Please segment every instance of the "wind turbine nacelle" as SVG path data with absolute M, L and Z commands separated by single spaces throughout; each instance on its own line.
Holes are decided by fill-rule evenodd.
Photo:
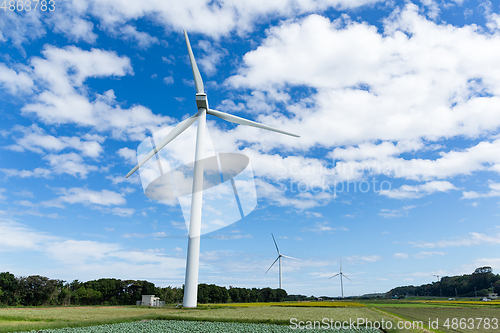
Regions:
M 208 111 L 209 110 L 208 103 L 207 95 L 204 93 L 197 93 L 196 96 L 196 101 L 197 107 L 198 109 L 203 108 Z

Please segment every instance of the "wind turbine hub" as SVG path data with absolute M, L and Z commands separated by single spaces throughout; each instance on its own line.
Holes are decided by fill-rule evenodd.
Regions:
M 208 103 L 207 95 L 204 93 L 197 93 L 196 96 L 196 102 L 198 109 L 203 108 L 208 111 L 209 110 Z

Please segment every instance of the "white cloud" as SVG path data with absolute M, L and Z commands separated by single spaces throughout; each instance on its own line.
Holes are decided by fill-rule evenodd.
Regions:
M 92 157 L 94 158 L 99 156 L 103 151 L 99 141 L 90 140 L 82 141 L 80 137 L 76 136 L 71 137 L 63 136 L 57 137 L 46 134 L 44 130 L 39 127 L 35 124 L 29 127 L 17 126 L 13 130 L 23 133 L 23 137 L 15 138 L 17 144 L 6 147 L 12 150 L 19 151 L 29 150 L 34 152 L 41 153 L 45 150 L 54 152 L 58 152 L 64 149 L 69 148 L 79 150 L 83 156 Z
M 493 54 L 499 36 L 486 36 L 477 32 L 473 26 L 458 27 L 438 25 L 418 15 L 418 7 L 408 4 L 404 10 L 385 22 L 385 34 L 379 34 L 376 28 L 365 23 L 350 22 L 344 18 L 332 22 L 318 15 L 312 15 L 302 20 L 288 22 L 270 29 L 268 37 L 257 49 L 246 54 L 239 74 L 230 78 L 227 82 L 235 87 L 245 87 L 267 91 L 280 90 L 286 85 L 299 86 L 303 85 L 317 89 L 318 93 L 311 97 L 314 112 L 305 117 L 305 105 L 297 105 L 291 110 L 300 118 L 304 118 L 300 122 L 295 119 L 287 122 L 289 130 L 304 133 L 300 144 L 313 145 L 318 143 L 327 147 L 364 142 L 371 140 L 413 140 L 421 138 L 434 139 L 459 135 L 474 136 L 481 132 L 497 128 L 500 123 L 500 116 L 494 113 L 500 104 L 498 96 L 482 97 L 478 94 L 483 89 L 496 96 L 500 91 L 500 81 L 495 69 L 492 73 L 489 68 L 499 68 L 500 60 Z M 335 119 L 326 123 L 320 119 Z M 368 91 L 356 88 L 367 87 Z M 404 33 L 412 34 L 410 39 Z M 371 53 L 364 52 L 368 47 Z
M 15 95 L 19 93 L 26 93 L 31 92 L 34 86 L 34 83 L 27 73 L 21 71 L 17 72 L 14 70 L 9 68 L 4 64 L 0 62 L 0 86 L 7 90 L 10 94 Z
M 317 194 L 312 194 L 308 192 L 299 193 L 293 198 L 287 198 L 284 193 L 272 185 L 261 180 L 256 178 L 257 192 L 259 197 L 265 198 L 271 202 L 279 206 L 292 206 L 298 209 L 308 209 L 319 206 L 328 204 L 333 199 L 333 195 L 325 192 L 321 192 Z
M 438 18 L 440 13 L 440 8 L 437 2 L 433 0 L 420 0 L 421 2 L 428 10 L 427 14 L 430 18 L 434 20 Z
M 49 276 L 59 276 L 70 279 L 96 279 L 105 276 L 113 276 L 117 278 L 128 279 L 132 278 L 149 280 L 164 277 L 180 279 L 184 273 L 185 265 L 185 259 L 167 257 L 163 250 L 156 249 L 136 250 L 125 249 L 121 244 L 82 240 L 66 239 L 35 230 L 25 225 L 4 219 L 0 219 L 0 251 L 5 252 L 19 253 L 19 251 L 31 251 L 42 256 L 39 260 L 53 263 L 57 262 L 57 268 L 47 268 Z
M 55 240 L 58 238 L 45 233 L 35 231 L 22 224 L 5 219 L 0 219 L 0 251 L 38 250 L 43 250 L 42 243 Z
M 438 255 L 442 255 L 440 256 L 446 255 L 442 252 L 435 252 L 423 251 L 413 255 L 416 257 L 414 258 L 423 259 L 430 257 Z
M 385 218 L 395 218 L 404 216 L 408 216 L 410 210 L 416 208 L 416 206 L 412 205 L 408 206 L 404 206 L 398 209 L 391 210 L 389 209 L 381 209 L 379 213 L 379 215 Z
M 486 193 L 478 193 L 474 191 L 464 191 L 463 194 L 462 199 L 472 199 L 481 198 L 496 197 L 500 196 L 500 183 L 498 183 L 490 182 L 488 185 L 490 189 L 490 191 Z M 474 206 L 477 206 L 477 203 L 473 203 Z
M 425 144 L 420 140 L 413 141 L 399 141 L 396 145 L 392 142 L 383 142 L 379 144 L 376 144 L 369 142 L 360 143 L 357 147 L 336 148 L 329 154 L 334 160 L 355 161 L 361 161 L 371 159 L 381 160 L 390 156 L 398 155 L 402 153 L 417 151 L 423 148 Z
M 33 57 L 30 61 L 35 81 L 39 83 L 40 92 L 32 103 L 25 105 L 22 109 L 23 115 L 35 114 L 45 123 L 51 125 L 56 124 L 71 123 L 85 127 L 91 126 L 98 131 L 105 132 L 110 131 L 113 138 L 138 140 L 143 139 L 145 130 L 155 130 L 160 125 L 171 121 L 170 117 L 156 116 L 148 109 L 140 105 L 135 105 L 128 109 L 124 109 L 116 102 L 113 90 L 109 90 L 101 95 L 91 92 L 84 84 L 86 78 L 119 77 L 133 73 L 129 58 L 119 56 L 114 52 L 92 49 L 88 51 L 82 50 L 74 46 L 59 48 L 52 46 L 46 46 L 42 53 L 45 58 Z
M 158 38 L 152 36 L 144 32 L 137 31 L 136 27 L 129 25 L 125 25 L 119 29 L 120 32 L 123 38 L 137 43 L 138 47 L 142 49 L 146 49 L 154 44 L 159 44 Z
M 480 267 L 489 266 L 498 271 L 499 268 L 500 270 L 500 258 L 477 258 L 475 261 L 475 267 Z
M 7 189 L 4 188 L 0 188 L 0 200 L 5 200 L 7 198 L 3 193 L 7 192 Z
M 280 1 L 227 1 L 214 4 L 208 1 L 195 2 L 183 1 L 171 1 L 167 3 L 161 3 L 152 0 L 142 1 L 140 6 L 130 1 L 125 2 L 116 0 L 93 1 L 92 14 L 100 19 L 101 23 L 106 26 L 118 26 L 128 21 L 132 21 L 142 18 L 150 18 L 156 23 L 177 31 L 183 28 L 192 33 L 196 32 L 215 37 L 223 35 L 228 35 L 231 31 L 236 30 L 241 33 L 253 30 L 253 23 L 264 17 L 272 16 L 281 17 L 291 17 L 304 13 L 331 8 L 356 8 L 368 4 L 379 2 L 378 0 L 316 0 L 294 1 L 290 0 Z M 200 22 L 199 17 L 205 18 Z
M 409 257 L 408 254 L 404 253 L 396 253 L 392 256 L 396 259 L 407 259 Z
M 332 232 L 335 231 L 349 231 L 346 227 L 340 226 L 342 227 L 333 227 L 327 222 L 316 222 L 314 227 L 308 228 L 304 228 L 303 231 L 311 231 L 320 233 L 326 231 Z
M 138 163 L 137 158 L 137 154 L 136 150 L 128 148 L 129 147 L 123 147 L 125 148 L 120 148 L 117 153 L 121 157 L 129 164 L 134 166 Z
M 497 13 L 495 13 L 493 8 L 492 7 L 492 3 L 489 1 L 485 1 L 479 6 L 483 8 L 485 19 L 486 17 L 486 25 L 490 31 L 494 33 L 498 33 L 500 30 L 500 15 Z
M 43 168 L 36 168 L 32 171 L 28 170 L 22 170 L 12 169 L 0 168 L 0 172 L 2 172 L 8 177 L 12 177 L 29 178 L 33 177 L 34 178 L 49 178 L 51 174 L 51 171 L 47 169 Z
M 216 47 L 211 43 L 207 41 L 198 41 L 198 47 L 204 51 L 203 55 L 197 57 L 197 63 L 201 66 L 204 73 L 208 76 L 215 74 L 217 69 L 217 66 L 221 64 L 222 59 L 228 54 L 228 50 L 218 47 Z
M 168 56 L 162 56 L 162 61 L 168 64 L 173 65 L 175 64 L 175 57 L 172 55 Z
M 96 191 L 85 188 L 60 188 L 57 192 L 61 195 L 56 199 L 48 201 L 42 202 L 42 205 L 46 206 L 63 207 L 64 204 L 80 204 L 96 206 L 104 206 L 108 207 L 111 206 L 122 205 L 126 203 L 126 201 L 122 194 L 112 191 L 106 190 Z M 128 211 L 126 210 L 121 212 L 124 213 Z M 120 214 L 120 211 L 116 212 Z
M 500 36 L 483 34 L 473 26 L 456 27 L 435 23 L 418 14 L 418 7 L 408 4 L 385 21 L 384 34 L 379 33 L 376 28 L 365 23 L 351 22 L 346 16 L 333 22 L 316 14 L 302 19 L 286 22 L 269 30 L 268 36 L 259 47 L 243 56 L 244 64 L 237 74 L 226 81 L 232 86 L 254 89 L 253 94 L 261 92 L 259 99 L 272 107 L 275 96 L 287 104 L 287 109 L 293 116 L 289 119 L 282 116 L 262 117 L 258 120 L 302 134 L 300 141 L 259 135 L 259 148 L 264 151 L 283 146 L 292 149 L 308 149 L 317 145 L 326 148 L 344 146 L 333 151 L 330 157 L 343 160 L 337 163 L 333 174 L 340 175 L 339 170 L 368 171 L 377 174 L 377 169 L 387 170 L 389 175 L 416 180 L 434 180 L 491 169 L 498 163 L 498 141 L 485 141 L 462 151 L 443 151 L 437 159 L 410 159 L 396 158 L 403 153 L 414 153 L 430 146 L 432 141 L 461 135 L 472 138 L 492 132 L 500 126 L 500 116 L 496 111 L 500 106 L 500 81 L 494 68 L 500 68 L 500 59 L 494 55 Z M 314 89 L 303 102 L 287 102 L 288 86 L 305 86 Z M 252 142 L 250 129 L 238 129 L 238 136 Z M 424 187 L 406 191 L 424 193 L 435 190 Z M 379 145 L 370 142 L 383 141 Z M 364 52 L 369 47 L 370 55 Z
M 419 197 L 433 192 L 457 189 L 450 183 L 442 179 L 484 170 L 500 171 L 500 158 L 496 157 L 500 141 L 485 141 L 462 151 L 449 151 L 442 145 L 439 158 L 397 158 L 404 153 L 415 154 L 427 148 L 433 141 L 459 136 L 473 138 L 485 136 L 498 128 L 500 121 L 498 113 L 500 84 L 496 70 L 500 62 L 492 51 L 500 37 L 483 33 L 472 26 L 456 27 L 428 20 L 415 5 L 407 4 L 385 20 L 382 32 L 367 23 L 354 22 L 346 15 L 334 21 L 319 15 L 312 15 L 282 22 L 268 31 L 267 36 L 256 49 L 246 54 L 238 74 L 227 80 L 230 88 L 253 88 L 236 107 L 252 106 L 269 114 L 259 116 L 257 120 L 301 134 L 297 140 L 240 126 L 224 133 L 223 145 L 238 149 L 244 141 L 249 147 L 244 150 L 252 159 L 256 176 L 267 178 L 260 188 L 262 195 L 277 205 L 306 209 L 327 204 L 336 196 L 328 191 L 313 193 L 312 189 L 326 189 L 322 184 L 364 178 L 364 170 L 377 175 L 376 165 L 389 165 L 389 176 L 429 182 L 418 186 L 405 185 L 384 195 L 401 198 Z M 121 77 L 133 74 L 130 59 L 112 52 L 94 49 L 87 51 L 74 47 L 59 48 L 47 46 L 41 56 L 30 59 L 31 68 L 24 73 L 43 89 L 33 102 L 22 109 L 25 114 L 35 114 L 47 124 L 72 123 L 104 132 L 109 130 L 114 138 L 141 140 L 146 130 L 173 121 L 167 117 L 156 116 L 147 108 L 140 106 L 122 109 L 111 90 L 101 95 L 88 90 L 85 79 L 93 77 Z M 223 20 L 207 34 L 220 35 L 231 29 L 241 29 L 259 15 L 274 13 L 283 17 L 330 7 L 359 6 L 369 2 L 315 1 L 302 2 L 288 12 L 278 11 L 288 1 L 277 4 L 223 4 L 209 15 L 223 15 L 228 21 Z M 90 12 L 98 16 L 106 31 L 130 31 L 130 36 L 140 34 L 129 21 L 148 16 L 152 9 L 150 1 L 126 11 L 113 0 L 82 4 L 74 15 Z M 213 44 L 199 41 L 194 33 L 192 45 L 204 51 L 199 59 L 204 71 L 212 72 L 225 53 L 216 40 Z M 314 147 L 333 149 L 327 156 L 336 159 L 329 165 L 325 159 L 282 157 L 265 152 L 308 152 Z M 94 169 L 73 158 L 69 167 L 51 158 L 58 171 L 85 178 Z M 290 192 L 277 190 L 276 183 L 280 178 L 296 182 L 305 181 L 310 187 L 294 198 L 289 198 Z M 158 7 L 157 23 L 162 23 L 177 10 L 184 15 L 191 14 L 183 11 L 192 5 L 177 3 L 166 14 Z M 310 87 L 311 94 L 299 101 L 291 99 L 289 87 Z M 282 103 L 289 113 L 288 118 L 275 112 L 275 103 Z M 320 166 L 317 172 L 293 173 L 291 166 L 298 166 L 299 170 Z M 247 21 L 241 16 L 235 24 L 231 16 L 244 8 Z M 278 160 L 288 171 L 280 175 L 280 168 L 273 167 Z M 78 106 L 74 113 L 65 112 L 73 105 Z M 402 214 L 385 210 L 385 216 Z M 176 60 L 165 56 L 164 61 L 170 63 Z M 204 59 L 203 54 L 212 55 L 218 56 Z M 115 177 L 114 184 L 122 180 Z
M 95 261 L 99 261 L 110 255 L 112 253 L 122 249 L 118 244 L 109 244 L 85 240 L 81 241 L 77 240 L 65 240 L 63 241 L 47 243 L 47 247 L 45 250 L 50 256 L 63 263 L 70 264 L 77 262 Z
M 488 245 L 496 245 L 500 244 L 500 233 L 494 234 L 485 234 L 472 232 L 467 236 L 450 239 L 445 239 L 434 242 L 421 242 L 413 243 L 414 247 L 429 248 L 439 248 L 454 247 L 465 246 Z
M 164 77 L 163 82 L 168 85 L 170 85 L 174 83 L 174 79 L 173 76 L 166 76 L 168 77 Z
M 379 194 L 395 199 L 409 199 L 420 198 L 426 195 L 431 194 L 435 192 L 446 192 L 450 190 L 458 190 L 454 185 L 447 181 L 433 181 L 420 185 L 413 186 L 407 185 L 403 185 L 398 189 L 384 190 L 380 190 Z
M 135 210 L 136 209 L 115 207 L 111 210 L 114 215 L 117 215 L 123 217 L 130 217 L 134 214 Z
M 168 238 L 169 236 L 169 234 L 165 232 L 157 232 L 153 233 L 127 233 L 122 236 L 125 238 L 149 238 L 153 239 Z
M 238 234 L 234 235 L 210 235 L 207 237 L 219 240 L 231 240 L 247 238 L 252 238 L 252 235 L 250 234 L 242 235 L 244 234 Z
M 77 0 L 67 0 L 57 4 L 57 10 L 52 11 L 51 14 L 44 18 L 44 21 L 51 27 L 53 32 L 60 33 L 72 41 L 75 42 L 83 41 L 89 43 L 94 43 L 97 39 L 97 35 L 93 31 L 94 26 L 86 14 L 89 8 L 89 2 Z
M 45 155 L 44 159 L 48 161 L 50 165 L 53 169 L 56 174 L 63 174 L 65 173 L 76 177 L 78 175 L 82 178 L 86 178 L 88 174 L 92 171 L 98 170 L 97 166 L 85 164 L 82 157 L 75 153 L 70 153 L 66 154 L 62 154 L 58 155 L 54 154 Z
M 376 262 L 382 260 L 382 257 L 379 255 L 372 255 L 364 256 L 354 255 L 350 255 L 352 256 L 348 256 L 344 258 L 349 261 L 360 262 Z
M 41 37 L 46 34 L 46 30 L 40 18 L 41 16 L 41 11 L 26 11 L 22 13 L 18 13 L 17 11 L 4 11 L 0 17 L 0 33 L 1 31 L 3 41 L 9 41 L 24 54 L 25 54 L 22 44 L 26 44 L 33 40 Z

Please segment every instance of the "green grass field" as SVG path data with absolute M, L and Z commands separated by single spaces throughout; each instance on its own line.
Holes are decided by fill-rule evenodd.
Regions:
M 138 322 L 102 325 L 89 327 L 67 328 L 54 330 L 34 331 L 29 333 L 125 333 L 149 333 L 153 332 L 170 333 L 191 333 L 195 332 L 206 333 L 247 333 L 251 332 L 268 333 L 291 333 L 296 331 L 288 326 L 281 325 L 263 324 L 213 322 L 162 320 L 139 321 Z M 380 333 L 377 329 L 362 329 L 330 330 L 330 332 L 343 333 Z M 317 332 L 324 330 L 318 329 L 312 329 Z
M 250 307 L 237 306 L 204 306 L 194 309 L 177 309 L 173 307 L 156 308 L 129 306 L 87 307 L 64 307 L 52 308 L 48 307 L 32 308 L 8 308 L 0 309 L 0 332 L 27 331 L 31 330 L 52 329 L 67 327 L 77 327 L 126 322 L 133 322 L 156 319 L 161 320 L 179 320 L 192 321 L 276 324 L 289 327 L 291 318 L 295 318 L 299 321 L 308 322 L 321 321 L 325 318 L 336 321 L 347 321 L 359 318 L 365 318 L 371 321 L 390 320 L 389 316 L 359 305 L 327 307 L 321 306 L 274 306 L 259 304 L 246 304 Z M 398 332 L 396 329 L 390 332 Z
M 366 306 L 383 307 L 479 307 L 496 308 L 500 308 L 500 301 L 492 301 L 488 302 L 476 301 L 468 301 L 456 300 L 452 301 L 442 300 L 404 300 L 377 300 L 373 301 L 369 300 L 362 300 L 358 302 Z
M 340 301 L 335 302 L 327 301 L 316 301 L 314 302 L 272 302 L 238 303 L 211 304 L 205 304 L 201 306 L 216 307 L 259 307 L 263 306 L 296 307 L 325 307 L 329 308 L 334 307 L 364 307 L 365 305 L 358 302 Z
M 500 309 L 495 306 L 480 305 L 461 307 L 458 304 L 438 307 L 434 304 L 431 306 L 423 306 L 423 304 L 402 304 L 399 306 L 392 304 L 388 306 L 385 304 L 377 307 L 376 303 L 374 307 L 387 313 L 392 314 L 409 321 L 418 321 L 423 323 L 425 327 L 437 332 L 485 333 L 496 332 L 500 332 Z
M 105 324 L 128 323 L 156 320 L 163 320 L 163 324 L 181 321 L 190 327 L 194 321 L 212 325 L 208 322 L 233 323 L 280 325 L 281 328 L 290 326 L 292 317 L 297 322 L 321 322 L 325 319 L 337 322 L 355 321 L 359 318 L 372 322 L 390 321 L 394 324 L 388 332 L 418 332 L 420 330 L 398 329 L 397 323 L 408 321 L 423 322 L 426 328 L 430 321 L 440 320 L 437 332 L 500 332 L 500 327 L 494 330 L 494 322 L 491 321 L 490 330 L 486 325 L 472 327 L 471 322 L 461 328 L 459 323 L 453 327 L 452 318 L 478 321 L 474 318 L 496 318 L 500 321 L 500 304 L 496 302 L 474 302 L 423 300 L 381 300 L 354 302 L 350 301 L 318 302 L 249 303 L 212 304 L 202 305 L 195 309 L 175 308 L 173 305 L 161 308 L 129 306 L 46 307 L 0 308 L 0 333 L 6 332 L 93 326 Z M 450 318 L 450 327 L 444 327 L 447 318 Z M 76 333 L 86 331 L 67 331 Z

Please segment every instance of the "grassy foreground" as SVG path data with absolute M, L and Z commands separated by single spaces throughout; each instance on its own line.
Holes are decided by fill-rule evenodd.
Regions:
M 45 307 L 35 308 L 8 308 L 0 309 L 0 333 L 18 331 L 24 331 L 70 327 L 79 327 L 128 322 L 135 322 L 143 320 L 174 320 L 251 323 L 276 324 L 284 326 L 290 325 L 290 319 L 295 317 L 297 321 L 321 321 L 326 318 L 338 321 L 346 321 L 362 318 L 372 321 L 390 320 L 389 316 L 372 310 L 363 306 L 342 307 L 296 306 L 274 306 L 258 304 L 253 306 L 246 307 L 240 306 L 204 306 L 194 309 L 177 309 L 173 307 L 156 308 L 129 306 L 62 307 L 54 308 Z
M 425 325 L 424 327 L 431 329 L 436 332 L 453 333 L 451 332 L 468 333 L 488 333 L 500 331 L 500 308 L 484 306 L 470 307 L 434 307 L 407 307 L 379 307 L 379 309 L 409 321 L 417 322 L 421 322 Z
M 129 323 L 112 324 L 88 327 L 71 328 L 67 328 L 55 330 L 33 331 L 28 333 L 149 333 L 153 332 L 164 333 L 191 333 L 195 332 L 212 333 L 246 333 L 250 332 L 267 333 L 291 333 L 296 331 L 288 326 L 271 324 L 234 323 L 214 322 L 160 320 L 153 320 L 151 321 L 144 321 Z M 379 333 L 379 330 L 366 328 L 364 329 L 329 330 L 330 332 L 343 333 Z M 324 330 L 318 329 L 312 330 L 316 332 Z

